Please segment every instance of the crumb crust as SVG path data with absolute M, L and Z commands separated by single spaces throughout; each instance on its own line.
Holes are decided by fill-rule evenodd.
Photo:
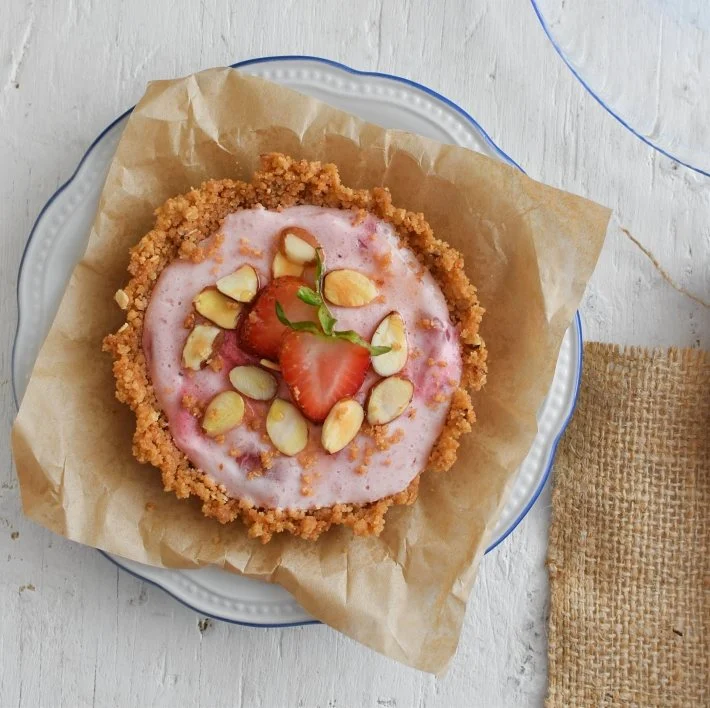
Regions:
M 460 386 L 454 391 L 445 425 L 431 452 L 426 468 L 443 473 L 455 463 L 461 436 L 470 431 L 475 418 L 469 391 L 479 390 L 485 384 L 487 351 L 478 331 L 484 311 L 478 301 L 476 290 L 465 273 L 462 254 L 435 236 L 424 215 L 393 206 L 389 190 L 382 187 L 355 190 L 342 185 L 336 165 L 294 159 L 279 153 L 268 153 L 261 157 L 262 164 L 250 183 L 227 179 L 206 181 L 200 187 L 170 199 L 155 211 L 155 226 L 130 251 L 129 267 L 130 280 L 121 290 L 119 306 L 126 312 L 126 323 L 103 340 L 103 349 L 112 355 L 117 399 L 129 406 L 137 418 L 132 451 L 138 461 L 160 468 L 164 489 L 182 499 L 193 495 L 201 500 L 203 513 L 225 524 L 240 519 L 247 527 L 249 536 L 267 543 L 275 534 L 285 532 L 313 541 L 335 524 L 349 526 L 356 535 L 378 535 L 384 527 L 385 514 L 392 505 L 412 505 L 417 498 L 420 472 L 403 491 L 368 504 L 340 504 L 318 509 L 272 509 L 256 507 L 247 500 L 229 497 L 227 490 L 190 462 L 174 443 L 166 419 L 157 402 L 142 347 L 144 317 L 153 288 L 162 270 L 176 258 L 198 261 L 208 256 L 199 243 L 219 230 L 225 217 L 234 211 L 261 207 L 276 210 L 306 204 L 354 211 L 354 223 L 370 213 L 392 225 L 403 245 L 411 249 L 439 284 L 449 307 L 451 319 L 459 330 L 463 368 Z

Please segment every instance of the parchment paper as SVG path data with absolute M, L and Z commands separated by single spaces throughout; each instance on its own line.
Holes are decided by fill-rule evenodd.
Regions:
M 127 124 L 108 175 L 86 253 L 74 271 L 51 330 L 41 350 L 13 429 L 13 446 L 26 516 L 67 538 L 150 565 L 189 568 L 212 563 L 252 577 L 283 584 L 312 615 L 370 647 L 406 664 L 431 672 L 443 671 L 454 654 L 475 573 L 513 476 L 536 434 L 535 414 L 549 387 L 563 333 L 570 323 L 603 242 L 610 211 L 591 202 L 539 184 L 513 168 L 470 151 L 402 132 L 386 130 L 285 88 L 226 69 L 212 69 L 179 80 L 152 82 Z M 479 422 L 461 444 L 458 462 L 448 474 L 424 474 L 419 499 L 413 507 L 392 509 L 380 538 L 354 538 L 348 530 L 334 529 L 314 544 L 283 535 L 266 545 L 248 539 L 240 523 L 224 526 L 203 517 L 197 503 L 162 493 L 159 470 L 137 463 L 131 455 L 132 413 L 115 399 L 110 357 L 101 352 L 101 339 L 124 321 L 112 295 L 126 280 L 128 249 L 152 227 L 152 212 L 161 202 L 209 178 L 233 177 L 249 180 L 261 153 L 271 151 L 337 163 L 345 183 L 354 187 L 389 186 L 396 205 L 424 213 L 438 234 L 464 253 L 468 272 L 487 311 L 482 330 L 489 352 L 489 383 L 474 400 Z

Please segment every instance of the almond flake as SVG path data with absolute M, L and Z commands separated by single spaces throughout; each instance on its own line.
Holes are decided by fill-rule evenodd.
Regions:
M 269 438 L 275 447 L 283 454 L 289 456 L 295 456 L 306 447 L 308 440 L 308 426 L 306 420 L 295 406 L 287 401 L 277 398 L 272 403 L 266 418 L 266 428 Z
M 232 369 L 229 375 L 230 381 L 236 390 L 248 397 L 252 399 L 266 401 L 274 397 L 277 391 L 278 384 L 274 376 L 270 373 L 262 368 L 250 365 L 238 366 Z
M 355 400 L 350 397 L 337 402 L 330 411 L 323 424 L 321 440 L 324 449 L 331 454 L 338 452 L 348 445 L 355 437 L 360 430 L 364 417 L 364 412 L 361 405 Z
M 205 410 L 202 421 L 202 428 L 207 435 L 214 438 L 221 436 L 241 423 L 245 408 L 243 398 L 235 391 L 224 391 L 213 398 Z
M 366 305 L 378 296 L 378 291 L 374 282 L 367 276 L 357 271 L 348 269 L 330 271 L 324 278 L 324 294 L 328 301 L 337 306 L 348 307 L 358 307 Z
M 263 367 L 279 372 L 281 371 L 281 367 L 278 363 L 271 361 L 267 359 L 260 359 L 260 363 Z
M 401 314 L 395 311 L 386 316 L 377 327 L 371 341 L 372 346 L 388 346 L 392 348 L 389 352 L 372 357 L 372 367 L 380 376 L 390 376 L 397 373 L 403 369 L 408 357 L 408 345 L 405 324 Z
M 199 314 L 221 327 L 225 329 L 231 330 L 236 328 L 241 310 L 241 305 L 211 286 L 201 291 L 193 300 L 195 308 Z
M 129 305 L 130 301 L 129 297 L 125 291 L 120 288 L 115 294 L 114 298 L 121 310 L 127 310 Z
M 182 358 L 183 366 L 191 370 L 196 371 L 202 368 L 209 358 L 212 356 L 216 341 L 222 331 L 217 327 L 206 325 L 196 325 L 188 336 L 183 349 Z
M 369 425 L 385 425 L 398 417 L 405 411 L 412 399 L 414 388 L 410 380 L 400 376 L 392 376 L 379 382 L 371 389 L 367 405 L 367 418 Z
M 282 250 L 287 259 L 293 263 L 304 265 L 315 262 L 316 258 L 316 244 L 315 239 L 311 238 L 312 243 L 302 237 L 302 233 L 307 233 L 300 229 L 284 230 Z
M 273 260 L 272 269 L 273 277 L 276 278 L 286 276 L 293 276 L 300 277 L 303 273 L 304 269 L 303 265 L 290 262 L 280 251 L 277 251 Z
M 259 281 L 258 276 L 254 268 L 250 265 L 244 265 L 232 273 L 219 279 L 216 283 L 217 289 L 225 295 L 241 303 L 249 303 L 255 296 L 259 287 Z

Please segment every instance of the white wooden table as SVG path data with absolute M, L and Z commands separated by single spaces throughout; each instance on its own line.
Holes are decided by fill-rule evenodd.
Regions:
M 709 310 L 671 288 L 639 250 L 620 232 L 620 224 L 652 251 L 675 282 L 707 301 L 710 281 L 710 180 L 679 166 L 642 143 L 606 113 L 585 91 L 555 54 L 526 0 L 369 1 L 336 2 L 263 0 L 233 3 L 222 0 L 125 1 L 71 0 L 4 0 L 0 14 L 0 166 L 0 407 L 4 443 L 0 448 L 0 706 L 132 706 L 136 705 L 273 706 L 517 706 L 542 704 L 546 686 L 546 629 L 547 577 L 544 569 L 549 503 L 548 489 L 518 529 L 484 561 L 470 603 L 459 651 L 447 675 L 439 679 L 396 665 L 323 626 L 288 629 L 250 629 L 209 621 L 174 602 L 166 594 L 119 571 L 95 551 L 69 543 L 24 520 L 7 438 L 14 413 L 10 377 L 10 353 L 16 318 L 15 280 L 24 243 L 39 209 L 71 172 L 92 140 L 106 124 L 140 97 L 149 79 L 171 77 L 256 56 L 296 53 L 326 56 L 358 68 L 401 74 L 433 87 L 472 112 L 499 145 L 536 178 L 611 206 L 618 214 L 582 306 L 586 338 L 637 344 L 710 346 Z

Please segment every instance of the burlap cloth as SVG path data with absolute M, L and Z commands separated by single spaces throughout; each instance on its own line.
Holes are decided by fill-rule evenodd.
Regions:
M 709 706 L 710 698 L 710 353 L 696 350 L 649 351 L 592 343 L 586 345 L 582 388 L 577 411 L 561 445 L 556 463 L 548 562 L 551 587 L 549 627 L 549 685 L 547 706 Z

